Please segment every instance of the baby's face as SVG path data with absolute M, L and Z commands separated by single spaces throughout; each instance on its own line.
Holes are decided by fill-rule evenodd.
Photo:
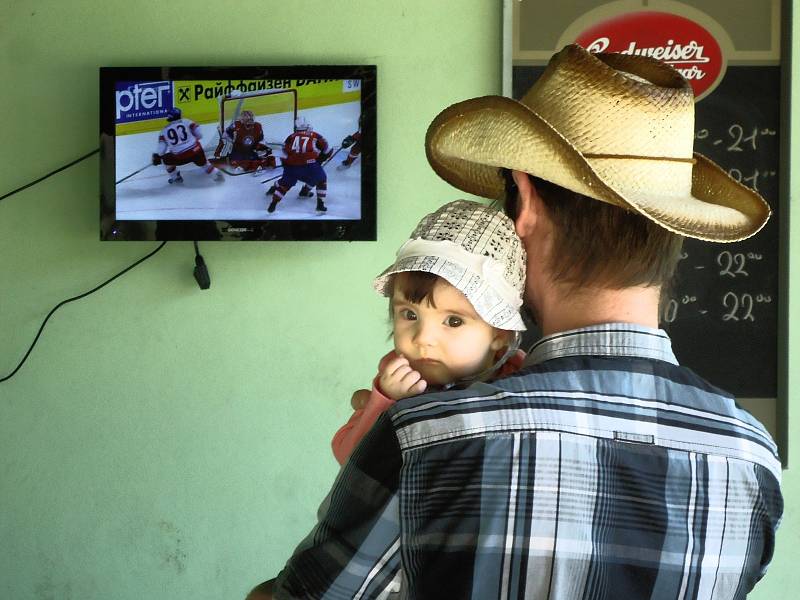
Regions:
M 445 281 L 438 281 L 433 290 L 433 303 L 415 303 L 408 301 L 396 286 L 392 301 L 393 307 L 393 337 L 396 352 L 406 357 L 412 368 L 420 372 L 429 385 L 444 385 L 476 374 L 492 365 L 495 353 L 507 344 L 508 332 L 496 329 L 481 319 L 465 296 L 457 289 Z

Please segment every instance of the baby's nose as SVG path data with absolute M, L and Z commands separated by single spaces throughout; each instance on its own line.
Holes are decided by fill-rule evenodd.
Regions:
M 415 333 L 414 340 L 417 345 L 427 346 L 435 344 L 437 336 L 436 335 L 436 327 L 430 323 L 419 321 Z

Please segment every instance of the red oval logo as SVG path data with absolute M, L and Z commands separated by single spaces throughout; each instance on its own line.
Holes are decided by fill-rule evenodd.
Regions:
M 668 63 L 681 72 L 691 85 L 697 101 L 711 91 L 724 73 L 725 60 L 719 44 L 712 34 L 699 24 L 685 17 L 669 13 L 648 11 L 625 14 L 602 21 L 581 33 L 575 41 L 591 52 L 619 52 L 625 54 L 650 56 Z

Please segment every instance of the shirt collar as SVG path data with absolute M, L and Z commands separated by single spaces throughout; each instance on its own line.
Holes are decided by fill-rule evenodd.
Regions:
M 529 354 L 525 364 L 531 365 L 556 358 L 582 355 L 655 359 L 678 365 L 678 362 L 672 350 L 670 338 L 664 330 L 627 323 L 608 323 L 560 332 L 544 337 L 535 344 Z

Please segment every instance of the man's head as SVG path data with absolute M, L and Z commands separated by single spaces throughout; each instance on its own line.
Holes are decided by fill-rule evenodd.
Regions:
M 534 193 L 546 211 L 551 227 L 548 241 L 546 261 L 546 270 L 550 279 L 572 291 L 599 288 L 620 289 L 641 286 L 653 286 L 663 289 L 668 288 L 680 257 L 683 237 L 671 232 L 639 214 L 599 202 L 540 178 L 521 172 L 513 173 L 507 170 L 503 172 L 506 182 L 506 195 L 504 206 L 507 215 L 516 221 L 520 202 L 520 191 L 515 179 L 522 179 L 526 194 Z
M 250 110 L 243 110 L 240 115 L 239 119 L 242 124 L 246 126 L 251 126 L 254 121 L 254 113 Z
M 170 122 L 178 120 L 182 118 L 181 110 L 177 107 L 173 107 L 168 110 L 166 120 Z
M 694 133 L 694 99 L 690 84 L 673 67 L 649 57 L 614 54 L 591 54 L 577 45 L 568 46 L 554 56 L 539 79 L 519 102 L 496 95 L 464 101 L 443 110 L 430 125 L 426 139 L 427 156 L 434 170 L 447 181 L 465 191 L 496 200 L 502 199 L 505 189 L 501 168 L 528 173 L 590 198 L 640 214 L 664 228 L 683 236 L 722 242 L 737 241 L 753 235 L 765 224 L 771 210 L 757 193 L 734 180 L 710 160 L 693 151 Z
M 425 148 L 432 167 L 444 180 L 465 191 L 502 202 L 507 194 L 512 205 L 508 209 L 521 236 L 531 230 L 528 217 L 531 206 L 545 216 L 547 241 L 524 239 L 529 253 L 529 276 L 543 265 L 549 277 L 575 288 L 623 289 L 638 286 L 662 286 L 669 278 L 679 254 L 681 236 L 721 242 L 742 240 L 754 234 L 764 225 L 771 212 L 766 202 L 754 191 L 741 184 L 704 156 L 694 152 L 694 97 L 689 83 L 671 66 L 648 57 L 613 54 L 592 54 L 573 44 L 555 55 L 534 86 L 518 101 L 496 95 L 464 101 L 443 110 L 429 126 Z

